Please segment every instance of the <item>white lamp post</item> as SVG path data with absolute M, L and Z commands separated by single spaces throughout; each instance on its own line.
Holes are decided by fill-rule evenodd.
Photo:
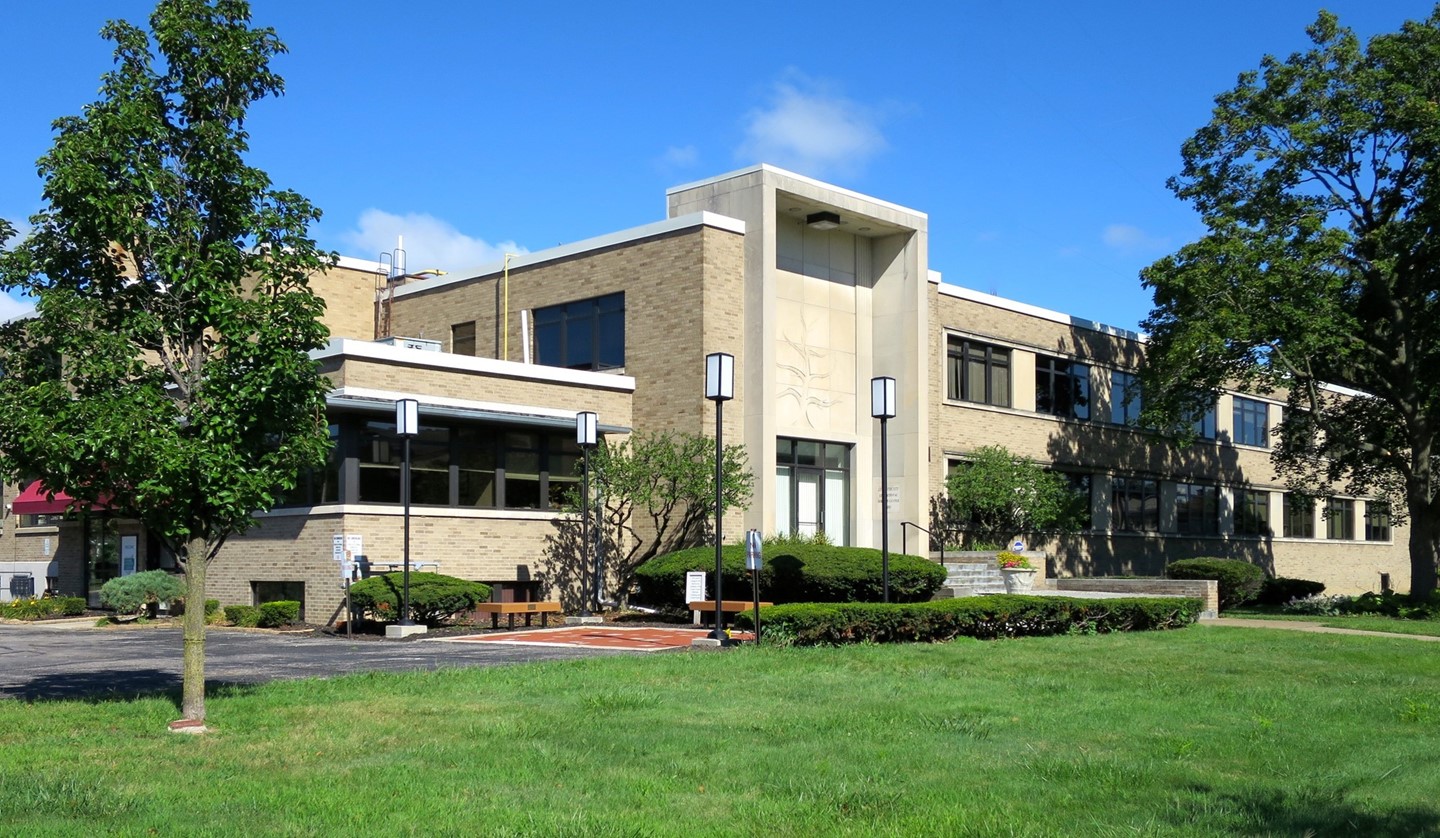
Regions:
M 411 494 L 411 440 L 418 432 L 418 400 L 405 398 L 396 401 L 396 431 L 403 441 L 402 484 L 401 488 L 403 507 L 403 597 L 400 626 L 412 626 L 409 587 L 410 563 L 410 518 Z
M 887 420 L 896 417 L 896 381 L 892 376 L 872 377 L 871 415 L 880 421 L 881 437 L 881 467 L 882 489 L 881 493 L 882 509 L 882 581 L 884 602 L 889 602 L 890 597 L 888 539 L 888 451 Z
M 719 352 L 706 355 L 705 388 L 705 397 L 715 403 L 716 424 L 715 437 L 715 523 L 714 527 L 715 565 L 715 639 L 723 645 L 725 640 L 723 625 L 722 547 L 723 441 L 723 403 L 734 398 L 734 356 L 728 353 Z
M 581 550 L 582 607 L 581 617 L 590 617 L 590 585 L 586 583 L 587 569 L 595 559 L 591 554 L 589 537 L 590 525 L 589 457 L 591 449 L 597 444 L 597 434 L 598 418 L 596 412 L 584 411 L 576 414 L 576 443 L 582 450 L 583 461 L 582 472 L 582 527 Z M 599 591 L 600 575 L 598 565 L 594 573 L 594 600 L 598 610 L 600 595 Z

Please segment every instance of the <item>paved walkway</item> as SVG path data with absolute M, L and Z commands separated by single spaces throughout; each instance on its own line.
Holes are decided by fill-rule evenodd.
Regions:
M 1285 620 L 1276 620 L 1222 617 L 1217 619 L 1201 620 L 1198 624 L 1202 626 L 1212 626 L 1269 629 L 1391 638 L 1400 638 L 1431 642 L 1440 642 L 1440 637 L 1435 636 L 1408 634 L 1352 629 L 1329 627 L 1309 622 Z
M 625 627 L 610 625 L 594 625 L 520 631 L 512 633 L 475 635 L 449 638 L 434 638 L 434 642 L 496 644 L 573 648 L 592 648 L 648 652 L 689 648 L 693 640 L 709 636 L 709 629 L 653 627 Z M 753 634 L 735 631 L 731 638 L 739 640 L 753 640 Z

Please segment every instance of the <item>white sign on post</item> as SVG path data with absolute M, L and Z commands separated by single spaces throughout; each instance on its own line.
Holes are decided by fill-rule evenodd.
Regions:
M 752 529 L 747 532 L 746 539 L 746 570 L 757 571 L 762 568 L 762 538 L 758 529 Z
M 345 535 L 337 533 L 332 535 L 332 559 L 338 562 L 343 561 L 345 553 Z
M 686 603 L 706 600 L 706 580 L 707 574 L 703 572 L 686 572 L 685 599 Z

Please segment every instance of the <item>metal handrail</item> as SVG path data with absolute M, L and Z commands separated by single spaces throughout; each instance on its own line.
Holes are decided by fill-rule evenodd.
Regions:
M 901 521 L 902 535 L 902 553 L 908 554 L 907 526 L 913 527 L 929 536 L 933 539 L 933 534 L 927 529 L 913 522 L 905 521 Z M 940 543 L 940 563 L 943 564 L 945 556 L 944 543 L 943 538 Z

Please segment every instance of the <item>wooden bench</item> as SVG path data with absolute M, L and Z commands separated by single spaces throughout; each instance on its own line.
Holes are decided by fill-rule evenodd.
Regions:
M 487 613 L 491 616 L 493 629 L 499 629 L 499 617 L 502 613 L 507 616 L 507 630 L 515 629 L 515 615 L 520 614 L 524 615 L 526 627 L 531 627 L 533 615 L 538 614 L 542 617 L 542 628 L 548 627 L 548 615 L 552 613 L 561 614 L 561 607 L 558 602 L 544 601 L 534 602 L 487 602 L 477 604 L 471 613 L 476 616 Z
M 716 604 L 714 600 L 688 601 L 687 606 L 693 611 L 694 625 L 701 625 L 703 615 L 708 614 L 713 615 L 716 609 Z M 720 604 L 720 611 L 732 614 L 744 611 L 751 611 L 754 607 L 754 602 L 750 600 L 723 600 Z M 770 602 L 762 601 L 758 604 L 764 608 L 774 604 Z

